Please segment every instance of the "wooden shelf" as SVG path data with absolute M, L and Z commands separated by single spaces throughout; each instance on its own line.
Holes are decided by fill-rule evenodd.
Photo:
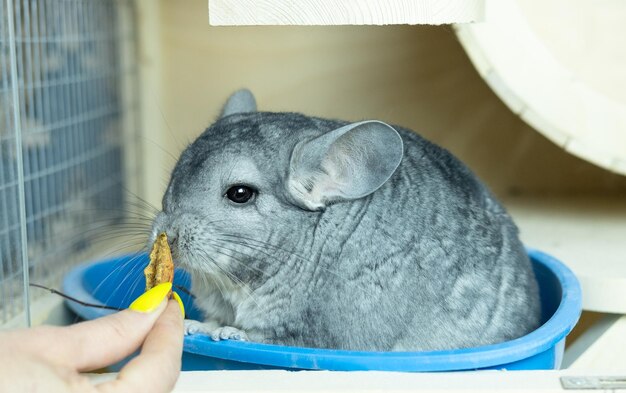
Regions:
M 503 201 L 520 228 L 522 239 L 526 245 L 546 252 L 558 258 L 573 270 L 581 283 L 583 294 L 583 308 L 587 310 L 612 313 L 626 313 L 626 197 L 581 196 L 579 197 L 525 197 L 509 198 Z
M 377 25 L 400 24 L 433 24 L 466 23 L 482 20 L 484 11 L 483 4 L 484 0 L 449 0 L 445 1 L 433 0 L 336 0 L 330 1 L 314 0 L 209 0 L 209 23 L 214 26 L 239 25 Z
M 183 372 L 173 392 L 294 392 L 356 392 L 423 392 L 442 391 L 451 392 L 486 391 L 490 392 L 511 391 L 563 392 L 560 378 L 566 376 L 586 376 L 603 374 L 574 372 L 568 370 L 554 371 L 486 371 L 443 373 L 402 373 L 369 371 L 359 372 L 304 371 L 296 372 L 274 370 L 261 371 L 205 371 Z M 115 378 L 117 374 L 100 374 L 88 376 L 95 383 L 101 382 Z

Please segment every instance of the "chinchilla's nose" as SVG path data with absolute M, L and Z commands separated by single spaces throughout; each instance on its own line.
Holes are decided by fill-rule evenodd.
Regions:
M 166 231 L 166 233 L 168 241 L 170 248 L 173 248 L 177 246 L 179 236 L 178 235 L 178 231 L 176 231 L 172 229 Z
M 179 237 L 179 232 L 175 226 L 172 221 L 165 213 L 162 212 L 158 214 L 153 223 L 153 235 L 156 239 L 162 232 L 166 234 L 170 247 L 174 246 L 177 242 Z

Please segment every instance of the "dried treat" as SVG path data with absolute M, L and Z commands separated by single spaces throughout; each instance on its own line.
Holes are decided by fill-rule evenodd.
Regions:
M 174 273 L 174 265 L 166 233 L 160 233 L 154 243 L 150 256 L 150 262 L 144 270 L 144 274 L 146 279 L 146 291 L 161 283 L 173 281 Z

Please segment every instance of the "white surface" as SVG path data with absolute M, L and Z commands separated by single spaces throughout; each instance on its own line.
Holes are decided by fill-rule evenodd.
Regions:
M 396 24 L 428 24 L 465 23 L 481 20 L 484 12 L 483 4 L 484 0 L 449 0 L 445 1 L 433 0 L 334 0 L 330 1 L 324 0 L 209 0 L 209 16 L 210 24 L 215 26 L 224 25 L 373 25 Z
M 538 391 L 543 392 L 563 392 L 559 378 L 565 375 L 608 375 L 604 373 L 584 373 L 565 370 L 559 371 L 518 371 L 514 372 L 492 371 L 445 373 L 404 373 L 382 372 L 350 372 L 306 371 L 294 372 L 293 371 L 216 371 L 186 372 L 182 373 L 174 391 L 178 393 L 189 392 L 354 392 L 408 392 L 415 391 L 424 392 L 435 391 L 458 392 Z M 90 379 L 95 383 L 114 378 L 116 374 L 90 375 Z
M 608 359 L 614 360 L 615 356 L 615 351 L 620 354 L 624 354 L 624 349 L 619 347 L 624 346 L 623 331 L 621 336 L 613 333 L 615 323 L 626 317 L 616 314 L 605 314 L 602 318 L 586 328 L 586 330 L 579 336 L 575 340 L 572 344 L 568 346 L 563 358 L 562 368 L 567 369 L 573 367 L 580 370 L 589 371 L 581 366 L 584 364 L 591 369 L 600 368 L 605 365 L 608 369 L 617 367 L 620 370 L 626 370 L 626 358 L 623 357 L 609 364 L 597 362 L 591 362 L 592 359 L 597 360 L 597 356 L 591 355 L 593 353 L 597 355 L 597 347 L 587 356 L 586 352 L 597 342 L 601 342 L 606 356 L 599 357 L 601 361 Z M 603 335 L 607 332 L 607 336 Z
M 554 142 L 569 152 L 602 167 L 618 173 L 626 174 L 626 48 L 621 37 L 625 36 L 626 3 L 620 0 L 585 1 L 539 0 L 526 1 L 512 0 L 487 0 L 485 23 L 457 26 L 458 37 L 478 71 L 500 98 L 525 121 Z
M 610 326 L 599 338 L 593 340 L 593 343 L 570 365 L 570 369 L 579 372 L 593 370 L 601 370 L 613 373 L 619 373 L 626 374 L 626 316 L 622 316 L 613 323 Z M 583 336 L 578 339 L 585 339 Z M 594 334 L 591 329 L 590 334 Z
M 31 302 L 30 310 L 32 327 L 44 324 L 53 325 L 67 325 L 76 321 L 76 317 L 68 309 L 64 307 L 63 300 L 59 295 L 48 293 Z M 23 312 L 0 326 L 0 330 L 22 328 L 26 328 L 26 319 Z M 43 291 L 42 289 L 34 288 L 30 290 Z
M 522 239 L 526 245 L 546 252 L 558 258 L 573 270 L 580 281 L 583 293 L 583 308 L 587 310 L 614 313 L 626 313 L 626 198 L 620 197 L 580 197 L 555 198 L 543 197 L 530 198 L 526 197 L 507 199 L 504 203 L 520 228 Z

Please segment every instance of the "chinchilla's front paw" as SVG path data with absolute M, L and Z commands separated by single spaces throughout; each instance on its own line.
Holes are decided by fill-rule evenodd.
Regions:
M 210 335 L 219 325 L 214 322 L 202 322 L 195 320 L 185 319 L 184 324 L 184 335 L 202 334 L 206 335 Z
M 227 326 L 223 326 L 225 327 L 220 327 L 212 331 L 210 335 L 212 340 L 216 341 L 223 340 L 231 340 L 244 341 L 248 341 L 248 337 L 245 332 L 233 327 Z
M 185 320 L 184 327 L 184 335 L 202 334 L 208 336 L 215 341 L 231 339 L 229 340 L 248 341 L 248 337 L 245 332 L 233 327 L 227 326 L 219 327 L 219 325 L 214 322 L 202 322 L 194 320 Z

